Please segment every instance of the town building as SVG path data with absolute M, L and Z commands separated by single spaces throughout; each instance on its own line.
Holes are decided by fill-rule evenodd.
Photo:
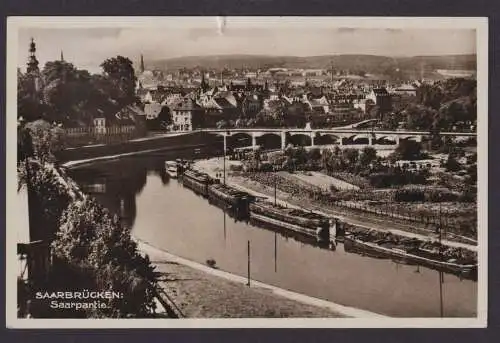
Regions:
M 407 84 L 404 84 L 398 87 L 393 90 L 394 94 L 402 96 L 416 96 L 417 94 L 417 90 L 415 86 Z
M 196 128 L 200 127 L 203 120 L 204 109 L 199 105 L 192 99 L 187 98 L 176 104 L 171 108 L 172 118 L 172 123 L 171 127 L 172 131 L 191 131 Z
M 370 93 L 366 96 L 366 99 L 370 99 L 374 102 L 376 106 L 378 106 L 381 113 L 385 113 L 390 111 L 392 107 L 391 96 L 387 89 L 383 87 L 379 87 L 381 88 L 373 88 Z
M 146 103 L 144 106 L 144 111 L 146 116 L 146 120 L 152 120 L 157 119 L 163 107 L 162 104 L 155 102 L 151 103 Z

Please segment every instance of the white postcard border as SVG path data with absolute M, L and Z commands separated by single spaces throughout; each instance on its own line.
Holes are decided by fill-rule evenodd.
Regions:
M 183 25 L 188 17 L 8 17 L 7 22 L 7 78 L 6 89 L 7 97 L 6 120 L 6 280 L 6 327 L 11 328 L 94 328 L 98 329 L 109 328 L 481 328 L 487 326 L 488 254 L 488 18 L 442 17 L 427 18 L 411 17 L 315 17 L 312 22 L 309 17 L 228 17 L 228 26 L 251 22 L 261 25 L 272 25 L 277 22 L 290 24 L 296 27 L 344 27 L 367 28 L 421 28 L 430 29 L 439 28 L 454 29 L 463 28 L 476 30 L 477 75 L 478 151 L 478 252 L 478 309 L 476 318 L 360 318 L 304 319 L 291 318 L 283 319 L 100 319 L 17 319 L 17 274 L 16 229 L 19 223 L 15 198 L 17 191 L 17 173 L 16 169 L 17 153 L 17 86 L 17 77 L 18 29 L 30 27 L 62 28 L 116 27 L 134 28 L 163 27 Z M 212 24 L 216 26 L 215 16 Z

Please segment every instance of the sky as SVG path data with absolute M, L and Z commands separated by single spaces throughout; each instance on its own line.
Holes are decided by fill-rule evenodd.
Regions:
M 336 54 L 365 54 L 391 56 L 466 54 L 476 53 L 476 30 L 469 28 L 433 28 L 427 24 L 424 28 L 413 25 L 404 26 L 392 25 L 390 19 L 370 26 L 361 21 L 355 22 L 324 18 L 320 20 L 313 18 L 288 19 L 264 17 L 257 18 L 231 17 L 227 18 L 201 17 L 167 18 L 146 21 L 110 22 L 97 21 L 45 22 L 23 25 L 18 31 L 17 61 L 19 67 L 24 68 L 27 60 L 30 37 L 34 38 L 37 45 L 37 57 L 42 66 L 45 62 L 60 58 L 61 51 L 63 51 L 65 60 L 92 72 L 98 72 L 100 63 L 106 59 L 118 55 L 125 55 L 137 64 L 142 52 L 147 66 L 147 61 L 185 56 L 236 54 L 310 56 Z

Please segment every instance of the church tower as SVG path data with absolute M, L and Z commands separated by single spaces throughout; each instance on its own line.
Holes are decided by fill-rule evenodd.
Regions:
M 29 56 L 27 64 L 27 74 L 31 79 L 33 83 L 33 96 L 35 96 L 37 92 L 39 92 L 41 88 L 41 82 L 39 66 L 39 62 L 36 57 L 36 45 L 32 37 L 29 48 Z
M 64 57 L 63 52 L 61 49 L 60 60 L 62 62 L 64 62 Z
M 33 38 L 31 38 L 31 41 L 29 49 L 29 56 L 27 64 L 27 73 L 33 75 L 38 74 L 39 72 L 39 66 L 38 68 L 39 63 L 36 57 L 36 45 Z

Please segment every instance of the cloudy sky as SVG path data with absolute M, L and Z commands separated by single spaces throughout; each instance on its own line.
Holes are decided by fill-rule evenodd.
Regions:
M 98 21 L 94 23 L 89 21 L 48 23 L 44 22 L 26 25 L 18 30 L 18 66 L 24 68 L 27 59 L 29 41 L 32 36 L 37 44 L 37 56 L 41 64 L 59 58 L 62 49 L 66 60 L 80 67 L 97 73 L 99 64 L 105 59 L 120 54 L 128 57 L 137 64 L 140 54 L 144 54 L 146 65 L 148 60 L 185 56 L 228 54 L 253 54 L 307 56 L 334 54 L 366 54 L 392 56 L 402 56 L 476 53 L 476 34 L 474 29 L 452 28 L 432 28 L 428 24 L 424 28 L 394 26 L 382 28 L 375 28 L 360 21 L 356 23 L 312 18 L 289 19 L 277 18 L 232 18 L 223 19 L 212 17 L 200 17 L 196 18 L 163 18 L 159 20 L 119 22 L 115 23 Z

